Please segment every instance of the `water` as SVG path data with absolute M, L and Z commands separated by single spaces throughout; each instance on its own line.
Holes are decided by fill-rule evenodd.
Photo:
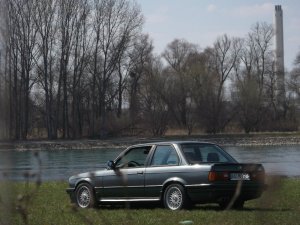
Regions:
M 44 150 L 36 152 L 30 151 L 16 152 L 18 151 L 0 151 L 0 180 L 7 178 L 13 180 L 24 180 L 25 174 L 34 174 L 41 173 L 42 180 L 67 180 L 72 175 L 83 172 L 92 171 L 98 169 L 105 168 L 107 161 L 115 158 L 123 149 L 101 149 L 97 150 L 93 149 L 94 150 L 62 150 L 54 151 Z M 34 181 L 36 178 L 32 178 Z
M 91 171 L 105 167 L 107 161 L 115 158 L 123 149 L 115 148 L 114 149 L 72 150 L 68 150 L 50 151 L 46 150 L 37 152 L 38 154 L 32 151 L 17 152 L 15 151 L 0 151 L 0 180 L 8 178 L 12 180 L 25 180 L 24 176 L 27 174 L 35 174 L 41 172 L 42 181 L 49 180 L 63 180 L 67 181 L 68 177 L 77 173 Z M 241 147 L 234 146 L 225 148 L 230 154 L 240 162 L 249 163 L 261 163 L 264 165 L 267 174 L 273 174 L 287 176 L 291 177 L 300 176 L 300 146 L 291 146 Z M 33 180 L 37 178 L 30 178 Z
M 262 146 L 240 147 L 225 147 L 226 151 L 232 155 L 236 159 L 240 162 L 244 162 L 260 163 L 264 166 L 267 174 L 275 175 L 279 175 L 291 177 L 300 177 L 300 145 L 294 145 L 292 146 Z

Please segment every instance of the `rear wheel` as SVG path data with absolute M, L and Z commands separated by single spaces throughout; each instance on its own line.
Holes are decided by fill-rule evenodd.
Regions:
M 90 184 L 86 183 L 81 183 L 76 189 L 76 202 L 78 207 L 83 208 L 91 208 L 96 206 L 95 196 L 93 190 L 92 186 Z
M 164 204 L 165 208 L 167 208 L 171 210 L 179 210 L 187 206 L 188 201 L 185 190 L 184 189 L 182 185 L 178 184 L 170 184 L 166 189 L 164 193 Z

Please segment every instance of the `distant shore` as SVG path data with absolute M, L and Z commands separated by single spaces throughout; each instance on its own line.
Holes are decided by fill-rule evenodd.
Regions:
M 0 141 L 0 150 L 16 150 L 20 151 L 33 150 L 57 150 L 80 149 L 90 149 L 113 148 L 124 148 L 130 145 L 149 142 L 179 140 L 190 140 L 197 141 L 212 142 L 224 146 L 267 146 L 290 145 L 300 145 L 300 133 L 258 133 L 256 134 L 225 134 L 213 135 L 175 136 L 157 137 L 159 138 L 149 137 L 123 137 L 100 139 L 90 139 L 68 140 L 38 140 L 16 141 Z

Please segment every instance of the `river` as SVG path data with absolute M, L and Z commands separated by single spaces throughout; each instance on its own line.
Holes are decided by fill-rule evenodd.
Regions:
M 108 149 L 63 150 L 57 150 L 53 151 L 47 150 L 42 150 L 37 152 L 31 151 L 0 151 L 0 180 L 6 179 L 22 181 L 28 175 L 38 174 L 40 171 L 42 181 L 53 180 L 62 180 L 67 181 L 68 177 L 76 173 L 91 171 L 105 167 L 107 161 L 115 158 L 123 149 L 118 148 Z M 300 177 L 300 145 L 294 145 L 292 146 L 253 146 L 249 147 L 237 146 L 232 146 L 224 148 L 241 163 L 261 163 L 263 164 L 268 175 L 279 175 L 291 177 Z M 31 180 L 37 179 L 33 177 Z

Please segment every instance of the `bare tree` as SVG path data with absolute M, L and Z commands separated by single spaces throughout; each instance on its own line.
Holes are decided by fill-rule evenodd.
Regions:
M 84 119 L 83 121 L 84 114 L 83 110 L 84 102 L 84 89 L 86 89 L 86 84 L 84 78 L 87 72 L 88 61 L 89 57 L 89 51 L 91 39 L 91 33 L 89 27 L 88 18 L 90 14 L 90 6 L 87 0 L 80 2 L 79 8 L 75 20 L 76 20 L 74 36 L 73 43 L 72 65 L 73 69 L 72 74 L 71 90 L 70 90 L 72 98 L 72 138 L 81 137 L 83 133 Z
M 291 78 L 289 84 L 289 88 L 295 93 L 299 96 L 300 96 L 300 52 L 299 52 L 296 57 L 295 61 L 294 62 L 294 67 L 290 74 L 291 74 Z
M 99 99 L 99 110 L 101 119 L 100 126 L 101 126 L 100 135 L 105 135 L 106 107 L 112 102 L 109 102 L 110 98 L 108 90 L 112 87 L 109 86 L 113 83 L 113 76 L 115 75 L 118 68 L 118 62 L 120 62 L 120 58 L 124 56 L 125 51 L 132 39 L 140 30 L 143 20 L 140 9 L 137 5 L 131 4 L 126 0 L 108 0 L 98 1 L 95 1 L 95 21 L 93 22 L 93 26 L 96 38 L 94 44 L 94 60 L 93 81 L 96 85 L 93 89 L 95 92 L 97 87 Z
M 187 123 L 187 102 L 190 95 L 189 93 L 190 89 L 189 84 L 189 79 L 190 81 L 187 65 L 187 61 L 191 55 L 197 52 L 197 46 L 184 40 L 175 39 L 174 41 L 169 44 L 163 54 L 164 59 L 166 60 L 169 66 L 168 70 L 168 74 L 173 77 L 168 82 L 174 85 L 169 86 L 170 98 L 166 98 L 167 104 L 173 115 L 178 124 L 186 127 Z
M 10 118 L 9 119 L 8 108 L 9 102 L 6 100 L 8 100 L 8 96 L 7 94 L 8 92 L 6 80 L 6 73 L 5 56 L 5 52 L 0 43 L 0 140 L 2 139 L 6 139 L 9 137 L 8 134 L 8 129 L 7 129 L 9 124 L 8 122 Z
M 78 1 L 74 0 L 60 0 L 59 3 L 58 20 L 59 18 L 59 33 L 60 53 L 59 61 L 60 59 L 59 68 L 58 95 L 57 96 L 57 118 L 59 118 L 60 109 L 61 93 L 62 90 L 62 138 L 69 138 L 70 136 L 69 108 L 68 79 L 70 75 L 69 65 L 70 61 L 71 52 L 73 47 L 73 40 L 75 37 L 76 20 L 78 11 L 80 6 Z
M 207 131 L 214 133 L 224 130 L 225 126 L 231 120 L 231 115 L 229 115 L 224 112 L 225 108 L 225 98 L 224 94 L 225 88 L 225 83 L 233 72 L 237 62 L 240 53 L 241 47 L 241 43 L 240 39 L 236 38 L 230 38 L 225 34 L 217 39 L 215 43 L 213 48 L 206 50 L 210 56 L 210 72 L 212 76 L 215 76 L 215 82 L 214 87 L 216 91 L 208 98 L 212 99 L 209 101 L 207 118 L 210 124 L 207 127 Z
M 210 70 L 210 57 L 209 50 L 207 49 L 203 52 L 199 52 L 190 56 L 187 62 L 188 71 L 190 78 L 190 91 L 191 97 L 189 102 L 190 106 L 187 115 L 187 125 L 189 133 L 190 134 L 193 128 L 197 125 L 204 126 L 206 130 L 210 125 L 207 118 L 210 113 L 209 109 L 210 109 L 209 105 L 213 102 L 210 98 L 215 96 L 216 87 L 215 86 L 216 80 L 216 76 L 213 75 Z
M 128 80 L 127 88 L 129 93 L 129 105 L 130 117 L 132 125 L 137 122 L 139 118 L 140 106 L 142 103 L 140 99 L 140 93 L 143 79 L 147 76 L 148 71 L 151 65 L 153 58 L 153 47 L 152 43 L 149 39 L 149 35 L 140 35 L 134 43 L 132 51 L 129 54 L 131 66 L 129 72 L 130 77 Z
M 169 108 L 164 99 L 168 93 L 167 82 L 167 77 L 164 76 L 163 72 L 163 68 L 161 63 L 160 58 L 152 58 L 148 63 L 146 73 L 142 78 L 142 86 L 140 91 L 141 105 L 142 114 L 143 120 L 146 126 L 151 132 L 153 136 L 159 136 L 164 135 L 168 128 L 170 112 Z
M 32 88 L 36 81 L 33 74 L 34 60 L 36 54 L 36 50 L 37 33 L 35 25 L 33 21 L 33 16 L 36 12 L 35 0 L 27 1 L 15 0 L 13 1 L 4 1 L 2 4 L 6 6 L 7 12 L 5 15 L 6 34 L 5 39 L 8 66 L 7 67 L 9 91 L 10 117 L 11 125 L 10 123 L 11 137 L 26 139 L 28 134 L 29 126 L 30 96 Z
M 247 133 L 253 130 L 258 130 L 264 117 L 263 116 L 266 112 L 266 103 L 276 108 L 275 99 L 275 88 L 274 86 L 276 81 L 274 76 L 273 67 L 272 49 L 271 48 L 272 44 L 273 30 L 272 26 L 265 23 L 257 23 L 252 28 L 246 39 L 244 41 L 243 47 L 240 56 L 240 63 L 239 68 L 236 72 L 236 88 L 235 99 L 238 109 L 241 113 L 239 115 L 240 122 Z
M 9 127 L 10 123 L 9 102 L 10 93 L 8 84 L 10 74 L 8 72 L 11 67 L 8 65 L 10 50 L 10 46 L 6 43 L 9 39 L 10 26 L 10 21 L 8 16 L 8 12 L 6 7 L 2 7 L 0 10 L 0 18 L 2 18 L 0 24 L 0 110 L 0 139 L 9 139 Z M 4 1 L 0 1 L 1 6 L 8 6 L 8 2 Z
M 294 62 L 294 67 L 290 73 L 290 78 L 288 82 L 288 89 L 291 93 L 291 94 L 296 100 L 297 104 L 299 104 L 300 96 L 300 53 L 299 51 Z
M 265 23 L 256 23 L 252 28 L 249 37 L 253 43 L 254 52 L 255 56 L 255 62 L 254 67 L 255 65 L 256 74 L 259 84 L 261 95 L 263 94 L 263 88 L 266 80 L 267 74 L 267 72 L 271 70 L 270 67 L 272 67 L 272 58 L 273 54 L 271 49 L 272 43 L 272 39 L 274 35 L 273 29 L 272 25 Z
M 237 91 L 235 94 L 235 100 L 237 100 L 237 106 L 239 114 L 238 113 L 240 122 L 246 133 L 248 133 L 251 131 L 258 131 L 262 119 L 263 119 L 262 114 L 264 110 L 263 105 L 263 100 L 259 94 L 259 87 L 256 79 L 252 77 L 247 77 L 241 81 L 237 81 L 236 84 Z
M 44 110 L 46 123 L 47 133 L 49 139 L 57 138 L 57 133 L 55 120 L 56 116 L 54 110 L 54 92 L 55 78 L 53 69 L 55 61 L 54 62 L 55 53 L 57 29 L 57 24 L 56 19 L 58 7 L 58 0 L 44 0 L 36 2 L 37 12 L 35 15 L 34 20 L 37 28 L 38 38 L 38 43 L 39 55 L 41 57 L 36 59 L 38 81 L 44 91 L 45 106 Z

